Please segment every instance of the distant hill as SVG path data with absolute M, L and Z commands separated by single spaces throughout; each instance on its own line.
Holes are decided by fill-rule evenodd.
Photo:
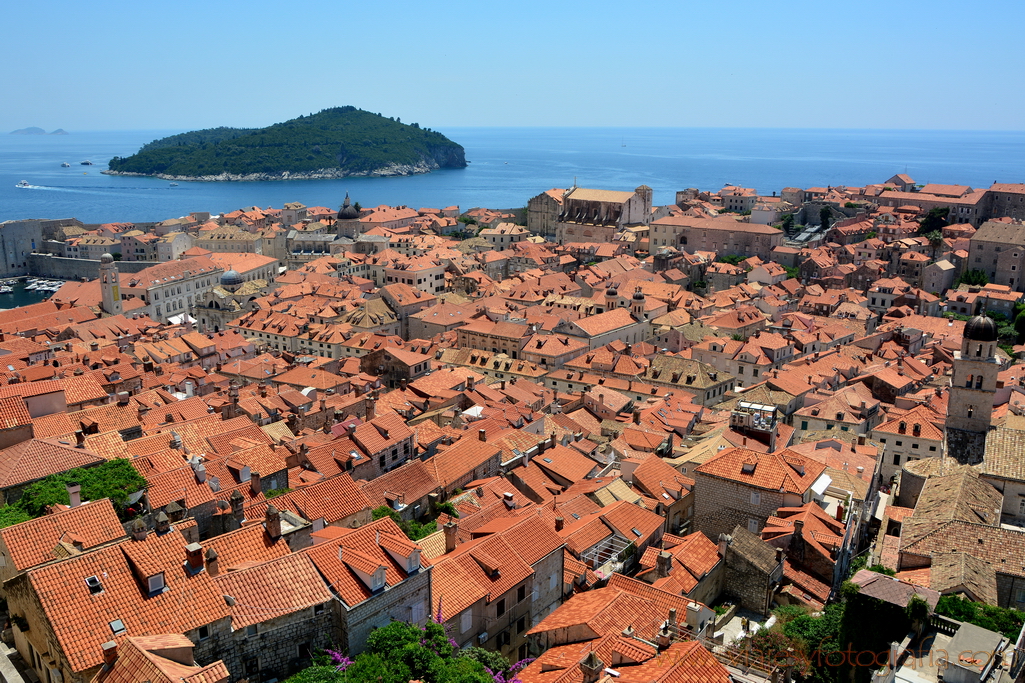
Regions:
M 44 129 L 36 127 L 29 127 L 27 128 L 11 131 L 10 135 L 68 135 L 68 133 L 62 129 L 58 129 L 50 133 L 46 133 Z
M 410 175 L 442 168 L 462 168 L 466 166 L 464 148 L 439 133 L 348 106 L 326 110 L 260 129 L 229 128 L 225 127 L 195 131 L 167 137 L 148 143 L 132 156 L 111 158 L 107 175 L 143 175 L 186 180 L 267 180 L 291 178 L 336 178 L 350 176 Z

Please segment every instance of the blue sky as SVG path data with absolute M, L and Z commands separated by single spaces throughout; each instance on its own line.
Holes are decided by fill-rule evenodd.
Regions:
M 1025 90 L 1018 34 L 1025 18 L 1025 2 L 803 2 L 599 2 L 451 2 L 359 1 L 144 2 L 51 0 L 45 3 L 5 2 L 0 13 L 4 44 L 0 54 L 0 132 L 31 126 L 77 130 L 190 129 L 217 126 L 262 126 L 332 106 L 350 105 L 438 129 L 456 126 L 678 126 L 1025 130 Z

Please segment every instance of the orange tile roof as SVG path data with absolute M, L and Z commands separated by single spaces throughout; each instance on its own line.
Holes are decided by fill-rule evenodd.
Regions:
M 187 650 L 192 652 L 193 644 L 185 635 L 167 634 L 156 636 L 125 637 L 118 642 L 117 657 L 112 667 L 100 669 L 91 683 L 139 683 L 144 680 L 153 683 L 226 683 L 230 674 L 221 660 L 205 666 L 183 664 L 157 653 Z
M 72 445 L 54 440 L 31 439 L 0 451 L 0 489 L 26 484 L 48 476 L 80 467 L 86 467 L 103 463 L 104 459 L 89 450 L 76 448 Z
M 245 563 L 269 561 L 290 554 L 290 549 L 284 537 L 273 538 L 266 531 L 262 523 L 246 524 L 240 529 L 210 538 L 203 542 L 204 552 L 213 550 L 217 553 L 220 572 L 228 571 Z
M 223 595 L 229 595 L 235 599 L 231 609 L 232 628 L 236 630 L 332 601 L 331 593 L 308 554 L 297 553 L 284 556 L 246 569 L 218 574 L 213 580 Z
M 55 548 L 62 540 L 89 549 L 124 537 L 125 533 L 109 499 L 100 499 L 54 514 L 41 517 L 1 529 L 0 537 L 11 558 L 14 570 L 20 571 L 56 559 Z
M 102 663 L 101 644 L 114 638 L 111 622 L 121 619 L 129 635 L 142 635 L 186 632 L 229 616 L 228 607 L 212 578 L 204 571 L 191 575 L 184 566 L 186 539 L 175 529 L 161 536 L 152 533 L 145 541 L 130 541 L 100 549 L 54 564 L 31 569 L 26 576 L 38 599 L 49 626 L 74 672 L 82 672 Z M 146 577 L 138 578 L 123 547 L 126 543 L 144 545 L 151 563 L 163 569 L 166 591 L 147 596 Z M 99 577 L 102 591 L 92 595 L 86 581 L 87 577 Z
M 705 475 L 745 484 L 752 487 L 782 492 L 802 494 L 810 487 L 826 468 L 824 464 L 790 451 L 781 451 L 773 453 L 761 453 L 744 448 L 734 448 L 724 450 L 696 468 L 695 472 Z

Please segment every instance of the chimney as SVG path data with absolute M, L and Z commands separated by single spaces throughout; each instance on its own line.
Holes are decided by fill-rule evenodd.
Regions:
M 185 381 L 184 383 L 185 393 L 187 397 L 194 397 L 194 386 L 192 381 Z
M 656 573 L 656 577 L 660 579 L 669 576 L 671 568 L 672 556 L 670 552 L 662 550 L 657 556 Z
M 121 391 L 123 392 L 118 392 L 117 396 L 118 402 L 117 400 L 118 405 L 122 406 L 126 406 L 129 402 L 130 394 L 125 391 Z
M 503 497 L 504 503 L 508 509 L 516 509 L 516 504 L 514 498 L 514 494 L 511 492 L 504 492 Z
M 667 625 L 663 625 L 659 631 L 656 638 L 656 644 L 659 651 L 665 650 L 671 644 L 671 634 Z
M 365 410 L 365 418 L 368 422 L 374 419 L 376 413 L 375 408 L 376 394 L 368 400 L 364 400 Z
M 720 534 L 718 544 L 718 552 L 719 556 L 725 558 L 731 539 L 727 534 Z
M 281 523 L 280 514 L 274 505 L 269 505 L 266 512 L 265 521 L 265 528 L 269 536 L 273 539 L 281 538 Z
M 74 508 L 81 505 L 81 485 L 77 482 L 72 481 L 66 483 L 66 489 L 69 496 L 69 507 Z
M 259 495 L 261 491 L 260 473 L 256 471 L 251 471 L 250 482 L 251 490 L 254 495 Z
M 565 521 L 562 516 L 555 517 L 555 531 L 558 532 L 562 531 L 564 527 Z
M 99 349 L 99 345 L 97 341 L 94 341 L 90 342 L 90 350 L 92 351 L 96 351 Z
M 218 555 L 214 548 L 210 548 L 207 552 L 205 557 L 206 561 L 206 567 L 207 571 L 210 576 L 216 576 L 219 572 L 219 568 Z
M 479 441 L 483 442 L 487 442 L 487 437 L 485 429 L 479 429 L 478 432 L 478 437 Z
M 622 631 L 622 636 L 628 638 L 632 638 L 634 635 L 634 630 L 631 624 Z
M 260 392 L 260 396 L 263 398 L 267 398 L 267 387 L 265 383 L 261 383 L 259 387 Z
M 138 541 L 142 541 L 146 540 L 148 532 L 146 525 L 140 518 L 136 518 L 130 525 L 130 532 L 134 540 Z
M 677 623 L 677 611 L 674 607 L 669 610 L 668 622 L 669 628 L 675 628 Z
M 605 665 L 598 657 L 594 650 L 591 650 L 583 661 L 579 664 L 582 674 L 582 683 L 597 683 L 604 669 Z
M 803 531 L 804 521 L 799 519 L 794 520 L 794 527 L 793 536 L 795 540 L 803 539 Z
M 101 645 L 104 667 L 110 669 L 118 658 L 118 647 L 116 641 L 108 641 Z
M 206 477 L 206 469 L 203 464 L 199 464 L 194 468 L 194 472 L 197 483 L 201 484 L 205 483 Z
M 775 558 L 777 563 L 781 563 L 783 560 L 783 549 L 781 548 L 776 548 L 775 551 Z
M 236 489 L 234 489 L 229 497 L 229 501 L 232 509 L 232 514 L 241 521 L 243 520 L 243 513 L 244 499 L 240 492 Z
M 453 522 L 448 522 L 443 527 L 445 542 L 445 552 L 449 553 L 455 550 L 457 542 L 457 537 L 458 525 Z
M 844 506 L 841 504 L 837 506 L 836 515 L 836 521 L 843 523 L 845 514 Z
M 75 430 L 76 448 L 83 449 L 85 448 L 85 433 L 81 430 Z
M 186 560 L 189 572 L 194 574 L 203 569 L 204 569 L 204 563 L 202 547 L 199 543 L 192 543 L 186 546 Z
M 633 424 L 640 424 L 641 411 L 636 407 L 633 411 Z
M 170 529 L 170 524 L 169 519 L 165 512 L 162 511 L 157 514 L 155 521 L 155 531 L 161 535 L 167 533 Z

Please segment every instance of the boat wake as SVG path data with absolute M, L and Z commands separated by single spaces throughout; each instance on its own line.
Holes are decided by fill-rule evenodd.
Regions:
M 19 185 L 20 189 L 43 190 L 57 192 L 113 196 L 125 194 L 122 190 L 154 191 L 161 190 L 168 190 L 171 188 L 151 187 L 122 187 L 112 188 L 104 186 L 59 186 L 37 185 L 28 184 L 30 185 Z

